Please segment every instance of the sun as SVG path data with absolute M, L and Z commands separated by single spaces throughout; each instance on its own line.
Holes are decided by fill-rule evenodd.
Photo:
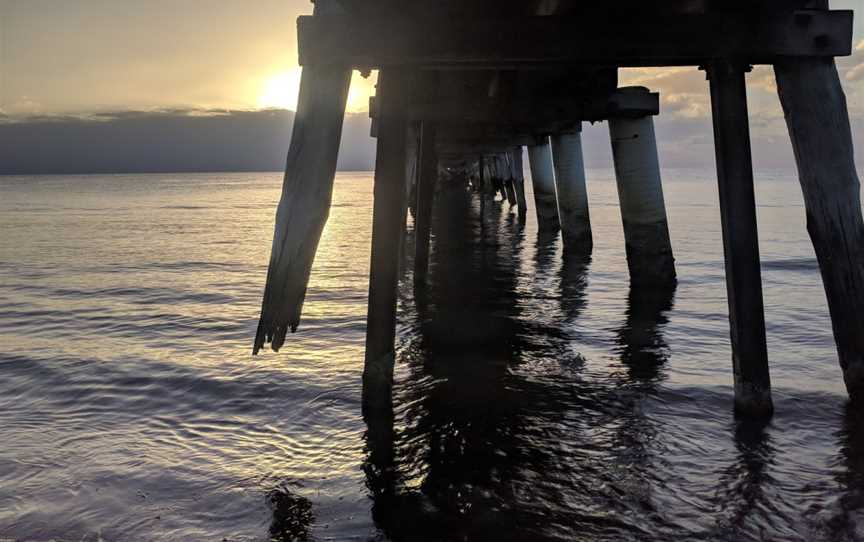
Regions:
M 274 108 L 296 110 L 298 96 L 300 83 L 301 69 L 299 67 L 291 70 L 279 72 L 272 75 L 265 79 L 258 96 L 257 105 L 260 108 Z
M 263 79 L 257 98 L 257 107 L 261 109 L 274 108 L 296 110 L 302 70 L 299 66 L 293 69 L 277 72 Z M 372 77 L 367 79 L 360 76 L 359 72 L 355 71 L 352 75 L 352 79 L 346 105 L 346 112 L 355 113 L 368 111 L 369 96 L 374 94 L 377 77 L 377 72 L 373 72 Z

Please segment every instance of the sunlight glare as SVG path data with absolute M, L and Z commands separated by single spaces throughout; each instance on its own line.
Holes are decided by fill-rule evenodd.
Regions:
M 275 108 L 282 109 L 296 110 L 302 70 L 299 66 L 293 69 L 277 72 L 264 79 L 258 94 L 257 105 L 259 109 Z M 357 70 L 352 73 L 352 79 L 345 110 L 350 113 L 359 113 L 368 111 L 369 96 L 375 94 L 375 85 L 377 81 L 377 71 L 373 71 L 371 77 L 364 79 Z
M 265 80 L 259 95 L 257 104 L 259 108 L 275 108 L 296 110 L 298 96 L 300 83 L 301 69 L 298 67 L 291 70 L 275 73 Z

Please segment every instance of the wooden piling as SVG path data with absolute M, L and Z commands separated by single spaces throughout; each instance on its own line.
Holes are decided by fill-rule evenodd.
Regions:
M 558 227 L 559 221 L 555 192 L 553 162 L 548 136 L 536 144 L 528 147 L 529 165 L 531 173 L 538 227 L 543 228 Z
M 815 249 L 827 298 L 838 355 L 848 393 L 855 402 L 864 401 L 864 224 L 861 211 L 860 182 L 855 169 L 853 145 L 846 101 L 833 58 L 788 58 L 776 63 L 774 67 L 778 92 L 792 143 L 800 182 L 804 196 L 808 231 Z
M 378 82 L 378 133 L 374 188 L 371 262 L 368 304 L 365 362 L 363 377 L 363 411 L 387 410 L 391 407 L 397 298 L 402 222 L 405 207 L 406 127 L 399 105 L 405 87 L 406 74 L 398 70 L 387 71 L 381 70 Z
M 555 175 L 555 188 L 558 214 L 561 226 L 562 238 L 565 249 L 576 249 L 590 253 L 593 244 L 590 223 L 584 163 L 582 149 L 581 133 L 576 132 L 555 135 L 551 137 L 551 146 Z
M 507 198 L 508 203 L 511 209 L 517 206 L 518 203 L 516 194 L 515 179 L 512 177 L 506 177 L 504 183 L 505 181 L 505 187 Z
M 485 192 L 488 181 L 486 169 L 485 157 L 481 154 L 478 158 L 478 166 L 477 189 L 478 193 L 482 194 Z
M 415 233 L 415 271 L 414 276 L 415 284 L 421 283 L 425 280 L 428 269 L 430 235 L 433 203 L 436 183 L 438 174 L 438 163 L 436 149 L 436 127 L 434 123 L 429 121 L 424 121 L 421 126 L 420 141 L 420 168 L 417 190 Z
M 748 66 L 734 61 L 716 60 L 706 66 L 710 86 L 724 251 L 735 391 L 735 412 L 747 416 L 769 416 L 773 410 L 767 354 L 753 178 L 746 95 L 745 76 Z
M 619 199 L 624 230 L 626 253 L 631 283 L 667 283 L 675 280 L 674 259 L 670 241 L 652 116 L 633 118 L 613 118 L 609 120 L 609 127 Z M 648 91 L 639 87 L 636 92 Z
M 514 182 L 514 190 L 517 202 L 518 215 L 523 221 L 527 214 L 527 203 L 524 186 L 523 157 L 523 150 L 521 146 L 517 146 L 511 152 L 511 172 Z
M 417 188 L 419 173 L 421 127 L 419 122 L 406 122 L 406 158 L 405 185 L 407 206 L 406 207 L 406 221 L 408 210 L 412 217 L 416 219 L 417 211 L 416 207 L 417 199 Z
M 306 66 L 302 73 L 297 107 L 287 159 L 281 197 L 277 210 L 275 228 L 267 277 L 260 317 L 253 348 L 253 356 L 268 342 L 275 352 L 283 345 L 288 330 L 295 331 L 299 323 L 309 277 L 320 237 L 328 218 L 344 114 L 351 76 L 350 66 Z
M 501 195 L 502 201 L 509 201 L 509 197 L 507 191 L 507 169 L 506 162 L 502 154 L 496 154 L 493 158 L 493 163 L 495 183 L 497 193 Z
M 498 155 L 499 163 L 499 171 L 501 172 L 504 191 L 504 195 L 508 204 L 511 209 L 517 205 L 516 195 L 512 170 L 512 153 L 508 152 Z

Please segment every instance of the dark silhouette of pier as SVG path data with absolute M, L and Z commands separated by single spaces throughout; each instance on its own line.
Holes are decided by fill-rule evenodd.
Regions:
M 369 105 L 377 144 L 363 405 L 367 419 L 391 419 L 397 289 L 409 206 L 414 219 L 414 278 L 419 300 L 429 278 L 432 205 L 465 208 L 452 191 L 479 201 L 481 246 L 498 223 L 484 218 L 507 204 L 524 220 L 532 202 L 538 218 L 540 246 L 561 235 L 568 270 L 561 287 L 584 288 L 577 278 L 589 261 L 593 242 L 580 135 L 582 122 L 608 122 L 623 223 L 631 290 L 628 328 L 620 333 L 622 356 L 632 377 L 649 385 L 663 359 L 655 324 L 672 302 L 677 277 L 667 223 L 653 119 L 659 112 L 659 94 L 642 87 L 619 87 L 617 73 L 621 67 L 689 66 L 705 71 L 711 98 L 727 284 L 736 412 L 745 417 L 766 419 L 773 410 L 766 343 L 745 77 L 753 64 L 773 65 L 805 199 L 808 229 L 816 251 L 830 309 L 840 365 L 853 405 L 864 399 L 864 227 L 847 110 L 833 57 L 851 54 L 852 12 L 830 10 L 825 0 L 748 1 L 682 0 L 583 2 L 560 0 L 417 0 L 316 0 L 314 15 L 298 19 L 300 62 L 304 71 L 254 352 L 268 344 L 276 351 L 299 324 L 306 287 L 319 238 L 327 218 L 351 70 L 379 70 L 377 93 Z M 522 157 L 526 147 L 535 201 L 525 200 Z M 477 258 L 484 254 L 451 252 L 435 246 L 432 258 Z M 437 348 L 451 331 L 431 325 L 425 334 Z M 476 344 L 468 337 L 453 349 L 496 348 L 501 344 Z M 371 465 L 387 464 L 385 448 L 375 446 Z M 575 304 L 564 311 L 578 313 L 582 308 Z M 370 427 L 372 442 L 381 429 Z M 538 259 L 551 257 L 538 247 Z

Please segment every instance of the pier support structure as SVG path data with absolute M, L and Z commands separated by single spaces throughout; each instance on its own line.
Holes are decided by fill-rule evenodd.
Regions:
M 568 2 L 543 2 L 543 9 L 515 0 L 499 0 L 492 18 L 486 3 L 472 0 L 403 3 L 397 12 L 384 0 L 316 0 L 313 16 L 298 19 L 299 61 L 304 68 L 254 352 L 268 342 L 278 351 L 288 331 L 297 327 L 315 252 L 328 214 L 351 69 L 380 69 L 378 104 L 370 109 L 377 146 L 366 361 L 364 372 L 364 407 L 390 409 L 399 263 L 410 169 L 406 169 L 407 123 L 437 122 L 438 134 L 448 132 L 445 160 L 468 172 L 480 160 L 478 189 L 483 209 L 497 186 L 525 217 L 520 145 L 527 145 L 539 224 L 547 239 L 561 223 L 566 247 L 590 232 L 582 169 L 565 161 L 577 139 L 564 134 L 555 139 L 555 162 L 548 138 L 534 140 L 536 134 L 563 134 L 581 121 L 609 120 L 631 282 L 646 285 L 674 284 L 675 274 L 651 115 L 656 113 L 657 95 L 640 88 L 617 89 L 619 67 L 704 65 L 709 74 L 719 186 L 737 412 L 761 416 L 772 412 L 744 75 L 750 63 L 774 65 L 778 90 L 792 142 L 806 204 L 808 229 L 817 254 L 831 314 L 840 362 L 851 398 L 860 401 L 864 394 L 864 232 L 847 109 L 832 57 L 852 54 L 852 11 L 827 9 L 826 0 L 791 0 L 787 2 L 701 2 L 695 11 L 689 2 L 669 2 L 662 11 L 647 7 L 639 16 L 621 19 L 618 7 Z M 427 182 L 417 181 L 417 198 L 419 276 L 425 275 L 428 255 L 428 211 L 432 203 L 433 153 L 419 151 Z M 421 73 L 448 80 L 440 87 L 423 84 Z M 512 192 L 501 181 L 513 177 Z M 512 35 L 522 36 L 515 48 Z M 510 163 L 500 157 L 510 152 Z
M 405 181 L 406 199 L 407 203 L 406 208 L 406 219 L 409 210 L 411 215 L 416 221 L 417 207 L 417 188 L 419 172 L 420 150 L 420 122 L 415 121 L 413 122 L 406 122 L 406 140 Z
M 609 119 L 609 127 L 625 240 L 626 253 L 631 282 L 644 283 L 667 283 L 675 280 L 674 260 L 670 241 L 652 116 L 642 116 L 634 118 L 617 117 Z M 630 90 L 634 92 L 648 92 L 638 87 Z
M 710 87 L 724 252 L 735 392 L 735 409 L 738 414 L 749 416 L 767 416 L 773 412 L 767 354 L 753 178 L 745 81 L 745 72 L 750 70 L 748 65 L 734 60 L 719 59 L 706 66 Z
M 527 203 L 524 184 L 523 157 L 523 148 L 519 146 L 511 149 L 511 173 L 513 177 L 513 183 L 515 195 L 517 202 L 518 215 L 523 221 L 527 214 Z
M 592 240 L 581 135 L 581 130 L 551 136 L 551 149 L 554 166 L 555 192 L 563 242 L 565 249 L 578 250 L 588 253 L 592 248 Z
M 415 283 L 421 283 L 425 280 L 428 269 L 432 212 L 436 181 L 438 176 L 438 163 L 436 149 L 436 125 L 430 121 L 425 121 L 421 123 L 420 138 L 419 176 L 417 190 L 417 210 L 415 220 L 415 273 L 414 277 Z
M 861 210 L 860 182 L 855 169 L 853 145 L 846 102 L 833 57 L 814 59 L 783 59 L 774 65 L 778 92 L 791 139 L 806 208 L 807 226 L 818 260 L 828 303 L 839 360 L 849 395 L 855 402 L 864 402 L 864 223 Z
M 555 190 L 555 184 L 554 169 L 551 150 L 548 137 L 544 137 L 535 144 L 528 147 L 529 164 L 531 173 L 536 213 L 537 213 L 538 227 L 542 229 L 558 227 L 559 221 Z
M 512 153 L 508 152 L 500 155 L 501 164 L 501 168 L 506 196 L 510 208 L 517 207 L 518 203 L 516 194 L 515 183 L 515 179 L 513 174 Z
M 406 127 L 399 103 L 406 86 L 406 74 L 399 70 L 381 70 L 378 82 L 378 129 L 375 173 L 374 177 L 372 239 L 365 361 L 363 376 L 363 405 L 366 412 L 386 411 L 391 408 L 398 279 L 401 246 L 400 239 L 406 202 L 405 180 L 406 170 Z
M 352 70 L 349 64 L 331 64 L 311 66 L 304 70 L 301 77 L 297 107 L 287 159 L 281 196 L 278 206 L 270 259 L 259 321 L 253 346 L 253 356 L 268 342 L 275 352 L 283 345 L 288 330 L 295 331 L 299 324 L 310 273 L 320 238 L 329 215 L 340 140 Z M 332 1 L 325 0 L 316 5 L 314 13 L 324 15 L 341 14 L 341 8 Z

